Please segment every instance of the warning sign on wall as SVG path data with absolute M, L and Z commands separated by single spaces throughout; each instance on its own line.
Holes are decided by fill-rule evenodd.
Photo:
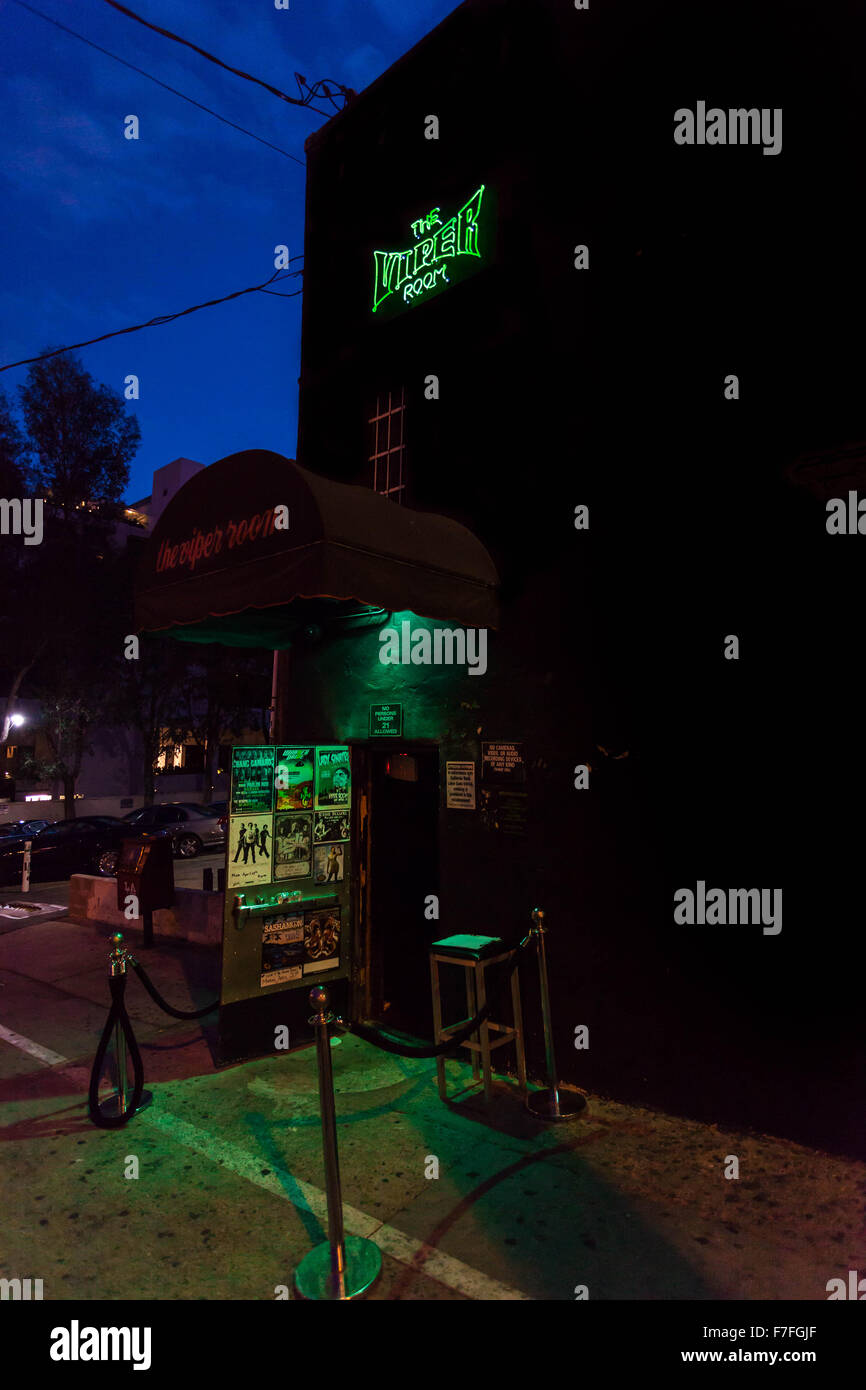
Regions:
M 450 808 L 475 810 L 476 806 L 475 781 L 475 761 L 446 761 L 446 806 Z
M 526 774 L 522 742 L 482 742 L 482 782 L 493 781 L 499 783 L 524 782 Z
M 378 703 L 370 705 L 369 722 L 369 735 L 399 738 L 402 734 L 402 705 L 398 703 Z

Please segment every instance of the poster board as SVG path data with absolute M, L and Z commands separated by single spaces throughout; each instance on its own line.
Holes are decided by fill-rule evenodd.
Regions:
M 347 978 L 349 967 L 351 791 L 350 759 L 348 746 L 299 743 L 241 746 L 232 749 L 223 936 L 221 1007 L 275 998 L 281 992 Z
M 290 810 L 307 811 L 313 808 L 316 747 L 309 745 L 281 745 L 276 748 L 275 763 L 275 812 Z
M 231 816 L 273 812 L 274 751 L 272 747 L 260 745 L 249 747 L 235 747 L 232 752 L 232 764 L 230 810 Z

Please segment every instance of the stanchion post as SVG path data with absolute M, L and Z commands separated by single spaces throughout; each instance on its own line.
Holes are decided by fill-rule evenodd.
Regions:
M 325 988 L 318 986 L 310 991 L 309 1000 L 316 1014 L 308 1021 L 315 1026 L 328 1219 L 328 1240 L 319 1244 L 305 1256 L 295 1272 L 295 1287 L 302 1298 L 320 1301 L 344 1301 L 358 1297 L 374 1283 L 381 1271 L 381 1252 L 373 1242 L 362 1238 L 344 1235 L 329 1025 L 335 1017 L 328 1009 L 329 996 Z
M 586 1108 L 586 1100 L 580 1093 L 559 1091 L 551 1014 L 545 937 L 546 932 L 544 911 L 536 907 L 532 912 L 533 927 L 532 932 L 536 939 L 545 1045 L 545 1056 L 548 1087 L 528 1095 L 526 1103 L 528 1110 L 540 1119 L 554 1122 L 571 1120 L 578 1117 Z
M 114 1035 L 117 1094 L 100 1107 L 106 1115 L 114 1117 L 126 1114 L 128 1107 L 128 1086 L 126 1040 L 119 1018 L 115 1022 Z M 126 977 L 128 956 L 121 933 L 116 933 L 112 937 L 113 948 L 109 955 L 109 977 L 114 978 L 119 976 Z
M 117 1094 L 109 1099 L 100 1107 L 107 1116 L 115 1117 L 126 1114 L 129 1108 L 129 1086 L 127 1068 L 127 1045 L 120 1018 L 117 1018 L 114 1029 L 115 1061 L 117 1076 Z M 109 974 L 111 978 L 122 976 L 125 984 L 128 964 L 135 964 L 134 958 L 123 944 L 122 932 L 112 935 L 113 950 L 109 953 Z M 138 1106 L 139 1110 L 152 1099 L 151 1092 L 143 1091 Z
M 311 1020 L 316 1026 L 316 1044 L 319 1079 L 329 1238 L 331 1259 L 331 1277 L 335 1298 L 346 1299 L 345 1272 L 346 1265 L 338 1149 L 337 1143 L 332 1061 L 330 1045 L 329 1025 L 334 1015 L 325 1012 L 328 1001 L 326 991 L 311 991 L 310 1002 L 314 1008 L 320 1003 L 320 1012 Z

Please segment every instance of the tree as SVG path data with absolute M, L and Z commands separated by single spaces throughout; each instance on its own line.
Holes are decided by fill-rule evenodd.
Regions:
M 0 537 L 0 589 L 6 598 L 0 618 L 0 650 L 2 654 L 3 674 L 6 678 L 6 702 L 0 726 L 0 745 L 8 743 L 12 715 L 24 680 L 39 654 L 42 644 L 42 639 L 29 611 L 19 600 L 32 565 L 32 547 Z M 0 390 L 0 496 L 6 499 L 23 498 L 29 457 L 27 447 L 6 395 Z
M 82 544 L 70 547 L 66 536 L 49 543 L 49 554 L 53 556 L 48 591 L 54 618 L 41 649 L 31 685 L 32 695 L 39 700 L 42 711 L 41 728 L 51 751 L 47 759 L 31 759 L 24 770 L 32 776 L 61 780 L 65 792 L 64 818 L 75 818 L 75 788 L 85 753 L 90 752 L 89 731 L 108 721 L 116 679 L 117 656 L 122 650 L 122 636 L 129 626 L 127 593 L 122 582 L 124 566 L 106 550 L 95 554 L 85 531 Z M 65 566 L 60 581 L 56 565 L 60 561 Z
M 129 480 L 129 464 L 139 446 L 141 434 L 136 417 L 127 413 L 122 396 L 105 385 L 98 385 L 77 358 L 67 352 L 31 364 L 25 385 L 19 388 L 21 405 L 32 451 L 29 480 L 35 492 L 50 498 L 52 507 L 67 523 L 77 513 L 85 512 L 84 520 L 99 515 L 105 516 L 118 506 Z
M 24 488 L 24 475 L 28 462 L 27 448 L 18 424 L 12 412 L 8 398 L 4 392 L 0 389 L 0 496 L 7 498 L 22 496 Z
M 138 659 L 128 659 L 122 655 L 118 661 L 107 712 L 110 722 L 133 728 L 141 739 L 144 805 L 153 805 L 155 790 L 155 766 L 159 754 L 166 749 L 184 741 L 189 732 L 182 713 L 187 694 L 188 676 L 188 655 L 183 645 L 167 638 L 141 634 Z
M 45 500 L 42 543 L 15 548 L 15 599 L 0 618 L 0 643 L 11 692 L 6 721 L 27 676 L 31 694 L 42 702 L 44 731 L 51 757 L 29 763 L 30 774 L 61 779 L 64 785 L 66 818 L 75 817 L 74 792 L 91 726 L 104 720 L 110 694 L 110 678 L 123 634 L 129 630 L 127 591 L 110 548 L 112 523 L 119 513 L 132 459 L 141 437 L 136 417 L 127 414 L 121 395 L 95 382 L 76 357 L 66 353 L 32 364 L 19 392 L 27 439 L 9 427 L 9 413 L 0 416 L 0 447 L 16 455 L 28 494 Z
M 68 695 L 42 690 L 40 696 L 42 715 L 41 729 L 49 745 L 51 757 L 42 759 L 28 758 L 23 767 L 24 775 L 61 780 L 63 786 L 65 819 L 75 819 L 75 789 L 84 753 L 91 750 L 87 737 L 88 729 L 98 721 L 102 712 L 100 703 L 91 696 L 89 700 L 80 693 Z
M 204 752 L 204 787 L 203 800 L 206 804 L 212 797 L 214 779 L 213 758 L 218 749 L 221 734 L 226 730 L 238 735 L 245 728 L 257 729 L 270 700 L 270 653 L 258 651 L 242 651 L 214 644 L 200 648 L 195 657 L 195 665 L 189 668 L 185 706 L 186 721 L 196 741 Z

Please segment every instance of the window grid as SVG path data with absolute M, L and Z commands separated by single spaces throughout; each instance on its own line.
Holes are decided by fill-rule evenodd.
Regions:
M 368 460 L 372 465 L 372 482 L 373 490 L 401 504 L 406 486 L 404 471 L 405 447 L 405 388 L 401 387 L 398 393 L 390 391 L 376 396 L 375 414 L 367 421 L 372 427 L 372 452 Z

